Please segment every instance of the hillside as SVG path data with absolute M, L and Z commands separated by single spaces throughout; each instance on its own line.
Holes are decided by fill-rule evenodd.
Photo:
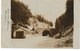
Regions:
M 22 48 L 73 48 L 73 27 L 71 27 L 64 32 L 67 32 L 66 34 L 68 35 L 63 37 L 62 37 L 58 39 L 55 39 L 53 36 L 52 38 L 48 36 L 44 36 L 46 37 L 39 35 L 41 34 L 34 34 L 36 35 L 28 34 L 26 35 L 26 39 L 11 39 L 11 46 L 9 47 Z

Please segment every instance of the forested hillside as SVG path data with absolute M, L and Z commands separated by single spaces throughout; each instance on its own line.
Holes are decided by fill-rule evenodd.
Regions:
M 29 24 L 28 21 L 29 18 L 31 17 L 35 17 L 37 16 L 32 15 L 30 8 L 29 10 L 27 3 L 26 6 L 23 2 L 12 0 L 11 1 L 11 18 L 14 24 Z M 42 17 L 41 18 L 41 14 L 40 16 L 38 15 L 36 19 L 38 19 L 38 21 L 49 24 L 51 26 L 53 26 L 53 23 L 52 22 L 47 20 Z

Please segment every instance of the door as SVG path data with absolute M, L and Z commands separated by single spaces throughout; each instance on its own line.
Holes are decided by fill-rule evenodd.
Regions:
M 24 35 L 24 31 L 17 31 L 16 34 L 16 38 L 24 38 L 25 36 Z

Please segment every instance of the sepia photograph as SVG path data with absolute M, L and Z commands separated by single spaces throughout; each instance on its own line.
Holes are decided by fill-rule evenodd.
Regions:
M 6 23 L 3 23 L 3 27 L 6 28 L 6 29 L 8 33 L 5 34 L 7 35 L 1 35 L 3 36 L 5 37 L 6 36 L 8 38 L 8 40 L 2 41 L 3 43 L 1 44 L 6 47 L 8 46 L 3 44 L 5 44 L 4 42 L 9 40 L 10 38 L 11 41 L 9 43 L 11 45 L 7 47 L 16 48 L 73 48 L 73 37 L 74 33 L 73 35 L 74 29 L 74 0 L 11 0 L 10 3 L 10 9 L 5 10 L 5 17 L 3 21 Z M 5 32 L 2 31 L 3 33 L 4 34 Z M 7 43 L 9 42 L 7 42 L 5 42 Z

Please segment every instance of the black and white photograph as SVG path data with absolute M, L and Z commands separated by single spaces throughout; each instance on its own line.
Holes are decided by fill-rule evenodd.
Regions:
M 73 34 L 74 30 L 74 0 L 12 0 L 8 1 L 10 2 L 10 8 L 5 9 L 4 13 L 5 15 L 4 19 L 3 17 L 3 22 L 6 22 L 1 24 L 3 24 L 3 26 L 2 27 L 4 31 L 2 31 L 2 47 L 17 48 L 73 48 L 73 38 L 74 32 Z M 11 44 L 7 46 L 8 43 Z M 9 42 L 5 42 L 6 41 L 7 41 Z M 5 33 L 6 32 L 8 33 Z M 6 38 L 3 38 L 4 37 Z

